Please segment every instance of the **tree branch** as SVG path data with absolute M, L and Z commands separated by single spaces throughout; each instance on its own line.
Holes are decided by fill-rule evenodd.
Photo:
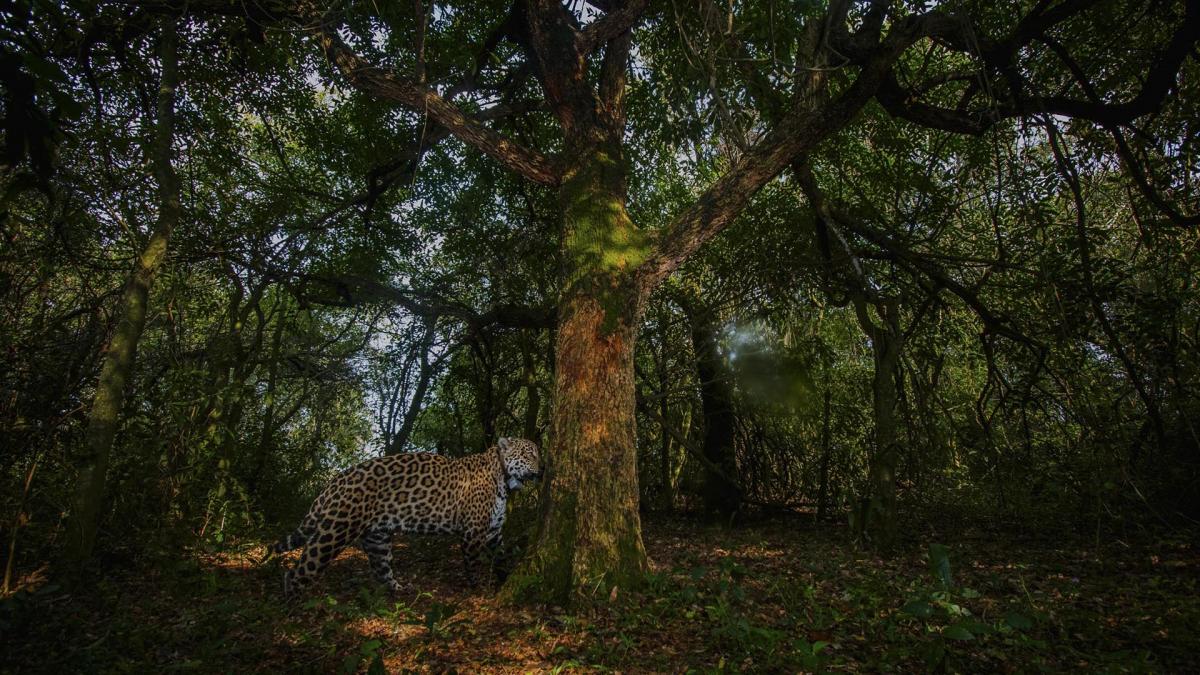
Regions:
M 509 139 L 473 118 L 426 86 L 375 66 L 356 54 L 341 38 L 334 27 L 326 22 L 320 21 L 310 28 L 314 38 L 330 60 L 354 87 L 380 100 L 396 102 L 414 111 L 426 114 L 457 138 L 503 164 L 507 168 L 538 184 L 554 186 L 560 182 L 560 172 L 548 158 Z
M 610 8 L 606 14 L 589 25 L 579 34 L 578 43 L 580 52 L 585 55 L 616 38 L 628 33 L 641 18 L 648 5 L 648 0 L 630 0 L 623 3 L 613 3 L 619 6 Z
M 885 251 L 888 257 L 913 273 L 927 277 L 938 287 L 945 288 L 958 297 L 979 317 L 989 331 L 1027 345 L 1035 347 L 1039 346 L 1030 338 L 1014 327 L 1009 319 L 993 313 L 975 293 L 951 277 L 937 265 L 925 259 L 887 236 L 877 232 L 828 200 L 808 166 L 797 166 L 794 173 L 801 188 L 820 218 L 832 218 L 855 234 Z
M 323 275 L 291 274 L 301 287 L 290 290 L 304 302 L 328 306 L 351 307 L 374 303 L 386 303 L 399 306 L 416 315 L 427 318 L 442 316 L 460 319 L 474 332 L 492 326 L 508 328 L 539 329 L 553 327 L 557 311 L 552 307 L 532 307 L 510 304 L 496 304 L 481 313 L 463 304 L 423 292 L 400 288 L 358 275 Z M 326 291 L 309 292 L 314 285 Z
M 747 204 L 752 196 L 790 164 L 794 158 L 811 150 L 828 137 L 848 124 L 877 91 L 892 65 L 904 50 L 919 38 L 943 27 L 952 17 L 934 12 L 896 22 L 889 33 L 863 65 L 853 84 L 836 99 L 815 110 L 792 108 L 777 125 L 745 153 L 729 171 L 714 183 L 691 205 L 683 210 L 663 231 L 653 252 L 639 269 L 637 281 L 641 297 L 645 297 L 698 248 L 731 223 Z
M 1073 0 L 1042 13 L 1035 12 L 1021 22 L 1011 37 L 999 43 L 973 47 L 966 29 L 944 31 L 938 34 L 948 44 L 961 51 L 978 55 L 986 66 L 1003 74 L 1011 91 L 1009 100 L 995 101 L 987 108 L 974 112 L 955 110 L 923 103 L 914 92 L 904 89 L 893 74 L 889 74 L 880 90 L 879 101 L 890 114 L 920 125 L 960 133 L 981 134 L 1002 119 L 1050 114 L 1089 120 L 1108 127 L 1128 124 L 1140 117 L 1160 109 L 1175 82 L 1181 67 L 1200 40 L 1200 4 L 1187 2 L 1184 20 L 1173 33 L 1166 47 L 1148 68 L 1146 77 L 1135 96 L 1125 101 L 1106 103 L 1089 94 L 1089 99 L 1082 100 L 1064 96 L 1024 96 L 1024 83 L 1012 61 L 1014 54 L 1034 40 L 1045 42 L 1066 63 L 1087 95 L 1087 81 L 1063 48 L 1044 34 L 1046 30 L 1091 7 L 1096 0 Z M 988 73 L 979 73 L 979 78 L 986 78 Z
M 611 127 L 623 129 L 625 125 L 625 112 L 624 99 L 626 90 L 628 67 L 632 41 L 632 31 L 627 27 L 625 31 L 615 35 L 607 41 L 601 66 L 600 81 L 598 91 L 600 100 L 607 111 Z
M 489 59 L 502 39 L 507 35 L 512 35 L 519 27 L 520 18 L 517 10 L 518 4 L 514 3 L 510 11 L 500 23 L 489 34 L 477 53 L 471 72 L 466 75 L 460 83 L 446 90 L 444 98 L 450 102 L 459 95 L 475 88 L 477 78 L 489 61 Z

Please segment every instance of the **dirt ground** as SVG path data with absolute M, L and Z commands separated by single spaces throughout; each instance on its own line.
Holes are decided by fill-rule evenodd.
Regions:
M 683 519 L 648 520 L 644 534 L 653 569 L 641 589 L 611 593 L 586 610 L 501 606 L 490 591 L 463 589 L 460 555 L 452 539 L 397 538 L 395 568 L 412 590 L 392 596 L 373 582 L 364 556 L 356 550 L 345 552 L 304 599 L 288 604 L 282 600 L 280 562 L 261 564 L 263 542 L 239 542 L 225 550 L 111 560 L 96 582 L 68 591 L 33 575 L 20 593 L 0 601 L 0 672 L 552 672 L 699 672 L 928 671 L 973 672 L 1184 672 L 1200 670 L 1199 550 L 1191 533 L 1161 532 L 1134 538 L 1031 534 L 1017 530 L 966 529 L 951 533 L 925 528 L 898 554 L 884 560 L 853 545 L 844 527 L 788 517 L 723 529 Z

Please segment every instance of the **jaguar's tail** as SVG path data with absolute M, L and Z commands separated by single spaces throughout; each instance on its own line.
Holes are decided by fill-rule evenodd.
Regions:
M 270 552 L 276 555 L 304 547 L 315 532 L 315 525 L 310 523 L 307 520 L 285 537 L 271 546 Z
M 303 547 L 307 542 L 308 537 L 304 533 L 302 529 L 298 528 L 271 546 L 271 554 L 280 554 Z

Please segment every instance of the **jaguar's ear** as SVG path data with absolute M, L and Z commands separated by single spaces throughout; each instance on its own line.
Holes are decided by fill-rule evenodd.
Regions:
M 507 437 L 500 437 L 498 440 L 498 446 L 501 451 L 507 451 L 509 448 L 510 439 Z

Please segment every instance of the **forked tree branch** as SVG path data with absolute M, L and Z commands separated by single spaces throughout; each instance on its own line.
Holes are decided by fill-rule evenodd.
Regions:
M 519 175 L 541 185 L 554 186 L 561 181 L 561 172 L 551 159 L 506 137 L 469 115 L 418 79 L 402 77 L 390 69 L 377 67 L 356 53 L 340 36 L 330 11 L 313 0 L 286 3 L 282 0 L 264 0 L 248 3 L 237 0 L 152 0 L 141 5 L 150 10 L 178 14 L 244 16 L 260 25 L 282 22 L 296 23 L 309 33 L 331 62 L 355 88 L 379 100 L 397 103 L 415 112 L 426 115 L 456 138 L 488 155 Z M 462 86 L 448 90 L 455 95 L 473 87 L 473 73 Z M 510 25 L 507 18 L 498 31 Z
M 948 46 L 980 57 L 985 68 L 999 72 L 1008 84 L 1010 94 L 1007 100 L 990 101 L 985 109 L 966 111 L 964 102 L 954 109 L 923 103 L 915 92 L 904 88 L 893 73 L 888 75 L 877 99 L 890 114 L 923 126 L 959 133 L 981 134 L 1003 119 L 1026 118 L 1047 114 L 1089 120 L 1107 127 L 1126 125 L 1138 118 L 1160 109 L 1175 83 L 1181 67 L 1200 40 L 1200 3 L 1187 2 L 1183 21 L 1172 34 L 1166 46 L 1150 66 L 1138 92 L 1128 100 L 1113 102 L 1102 101 L 1065 49 L 1045 34 L 1046 30 L 1094 5 L 1094 0 L 1076 0 L 1022 21 L 1012 37 L 998 44 L 977 47 L 963 36 L 950 33 L 940 35 Z M 1086 94 L 1086 100 L 1059 95 L 1052 96 L 1027 95 L 1025 82 L 1018 75 L 1012 60 L 1017 51 L 1035 41 L 1043 42 L 1062 59 Z M 989 76 L 985 71 L 976 75 L 981 80 Z M 980 92 L 971 89 L 972 96 Z
M 1185 19 L 1172 35 L 1167 46 L 1152 65 L 1138 93 L 1128 101 L 1109 103 L 1056 96 L 1021 97 L 1021 82 L 1012 79 L 1012 58 L 1023 46 L 1043 35 L 1046 30 L 1090 8 L 1096 0 L 1071 0 L 1051 8 L 1044 2 L 1022 20 L 1007 41 L 975 46 L 974 31 L 964 19 L 937 10 L 895 21 L 883 41 L 875 42 L 875 22 L 867 21 L 856 35 L 839 34 L 836 45 L 861 69 L 855 82 L 836 99 L 805 115 L 793 108 L 723 176 L 712 185 L 664 229 L 653 252 L 639 270 L 638 289 L 643 298 L 704 243 L 727 226 L 747 204 L 751 196 L 783 170 L 795 158 L 807 152 L 847 124 L 871 97 L 877 97 L 889 112 L 922 125 L 964 133 L 980 133 L 1001 119 L 1051 114 L 1087 119 L 1106 125 L 1125 124 L 1160 107 L 1174 83 L 1180 68 L 1200 38 L 1200 3 L 1186 2 Z M 916 102 L 899 86 L 892 69 L 901 53 L 921 38 L 935 38 L 960 51 L 978 54 L 986 65 L 1009 77 L 1015 96 L 983 112 L 973 114 Z
M 507 168 L 538 184 L 553 186 L 560 182 L 560 172 L 548 158 L 515 142 L 471 117 L 424 85 L 373 65 L 354 52 L 341 38 L 334 27 L 326 23 L 319 23 L 311 29 L 314 38 L 330 60 L 354 87 L 378 99 L 398 103 L 414 111 L 426 114 L 457 138 L 498 161 Z
M 638 293 L 643 299 L 701 246 L 723 229 L 741 212 L 755 193 L 786 168 L 796 157 L 809 151 L 848 123 L 877 92 L 884 78 L 900 54 L 918 39 L 933 30 L 940 30 L 952 17 L 940 13 L 933 12 L 898 21 L 862 67 L 855 81 L 837 98 L 815 111 L 799 108 L 790 109 L 776 126 L 746 152 L 730 170 L 714 183 L 691 205 L 683 210 L 663 231 L 653 252 L 638 270 Z

